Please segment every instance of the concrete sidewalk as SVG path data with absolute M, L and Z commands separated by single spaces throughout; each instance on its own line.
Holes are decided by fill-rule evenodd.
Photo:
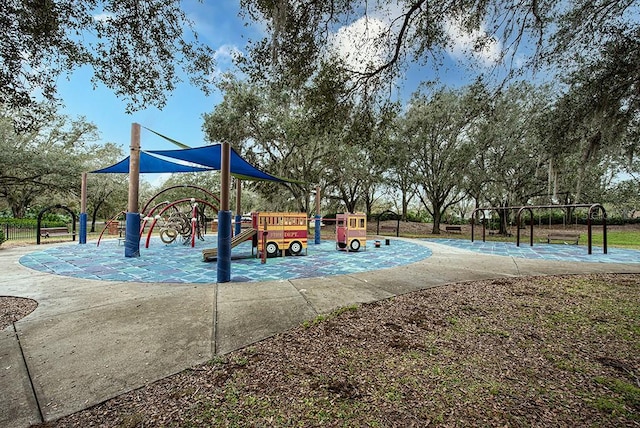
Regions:
M 480 254 L 426 241 L 413 241 L 431 248 L 434 255 L 420 262 L 390 269 L 348 275 L 253 283 L 197 284 L 158 284 L 85 280 L 41 273 L 21 266 L 18 261 L 23 254 L 40 249 L 34 246 L 0 250 L 0 295 L 31 298 L 38 302 L 38 308 L 31 314 L 0 333 L 0 427 L 26 427 L 32 424 L 56 419 L 211 359 L 214 355 L 227 353 L 294 327 L 304 321 L 343 306 L 374 301 L 422 289 L 456 282 L 519 276 L 578 273 L 640 273 L 640 264 L 582 263 L 535 260 Z

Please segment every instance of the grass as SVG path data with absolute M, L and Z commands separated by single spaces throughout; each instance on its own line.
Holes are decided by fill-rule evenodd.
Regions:
M 608 246 L 631 249 L 640 250 L 640 230 L 630 230 L 628 231 L 612 230 L 607 232 L 607 240 Z M 603 242 L 603 233 L 601 232 L 593 232 L 592 239 L 592 245 L 601 246 Z M 587 237 L 586 235 L 580 239 L 580 244 L 587 245 Z
M 602 412 L 636 421 L 640 421 L 640 415 L 635 411 L 640 410 L 640 388 L 628 382 L 614 378 L 598 376 L 594 378 L 595 382 L 607 388 L 611 393 L 604 396 L 597 397 L 594 403 L 595 407 Z
M 629 249 L 640 250 L 640 230 L 633 230 L 631 229 L 627 231 L 613 230 L 607 230 L 607 243 L 608 247 L 624 248 Z M 462 239 L 471 240 L 471 233 L 451 234 L 443 233 L 439 235 L 429 234 L 404 234 L 401 232 L 400 236 L 411 238 L 435 238 Z M 603 234 L 602 229 L 594 227 L 592 234 L 592 246 L 603 246 Z M 515 232 L 512 237 L 506 236 L 486 235 L 486 241 L 505 242 L 516 242 Z M 534 229 L 534 244 L 541 242 L 546 242 L 547 231 L 543 230 L 538 230 Z M 586 229 L 577 231 L 574 233 L 580 234 L 579 245 L 588 246 L 588 238 Z M 527 243 L 529 239 L 528 229 L 526 235 L 523 230 L 520 238 L 522 243 Z M 482 240 L 482 230 L 476 230 L 474 238 L 477 240 Z M 574 232 L 572 228 L 568 232 Z
M 349 305 L 335 310 L 329 314 L 325 315 L 321 314 L 315 317 L 314 319 L 306 321 L 302 323 L 302 327 L 309 328 L 320 323 L 325 321 L 336 317 L 346 312 L 357 311 L 359 306 L 355 305 Z

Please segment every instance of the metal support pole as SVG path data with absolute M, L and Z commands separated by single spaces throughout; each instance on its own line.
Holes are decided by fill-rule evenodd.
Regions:
M 140 257 L 140 216 L 138 203 L 139 195 L 140 154 L 140 125 L 132 122 L 131 131 L 130 157 L 129 174 L 128 209 L 126 215 L 125 246 L 125 257 Z
M 587 241 L 588 247 L 588 254 L 591 255 L 592 253 L 592 210 L 590 209 L 588 213 L 587 221 L 587 225 L 588 233 L 587 232 L 588 237 Z
M 241 204 L 241 196 L 242 190 L 241 192 L 242 187 L 240 178 L 235 177 L 236 191 L 236 205 L 235 228 L 235 235 L 238 236 L 241 232 L 242 213 Z
M 315 192 L 315 200 L 316 212 L 315 219 L 314 244 L 321 244 L 321 226 L 320 203 L 321 199 L 320 194 L 320 186 L 317 184 Z
M 81 207 L 79 219 L 79 225 L 80 231 L 79 240 L 79 244 L 86 244 L 87 236 L 87 215 L 86 211 L 87 201 L 87 173 L 83 171 L 81 178 Z
M 231 275 L 231 212 L 229 208 L 230 180 L 230 144 L 227 142 L 223 142 L 221 148 L 221 184 L 220 207 L 218 214 L 218 248 L 217 271 L 217 283 L 229 282 Z

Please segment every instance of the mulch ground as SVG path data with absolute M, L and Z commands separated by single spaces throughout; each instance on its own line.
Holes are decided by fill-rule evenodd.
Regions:
M 335 426 L 376 427 L 469 426 L 638 427 L 640 421 L 640 275 L 592 275 L 586 276 L 532 277 L 463 283 L 423 290 L 384 301 L 344 309 L 305 323 L 297 328 L 193 368 L 43 426 L 51 427 L 252 426 Z
M 31 299 L 12 297 L 0 296 L 0 331 L 12 325 L 12 323 L 24 317 L 34 311 L 37 307 L 37 302 Z

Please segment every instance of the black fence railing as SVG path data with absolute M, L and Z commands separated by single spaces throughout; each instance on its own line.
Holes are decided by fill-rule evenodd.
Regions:
M 0 229 L 4 232 L 5 240 L 9 241 L 10 240 L 14 241 L 19 240 L 36 240 L 37 230 L 36 226 L 19 226 L 7 224 L 0 224 Z
M 20 241 L 35 242 L 37 239 L 37 226 L 19 226 L 12 224 L 4 223 L 0 223 L 0 229 L 3 233 L 6 241 Z M 51 226 L 45 224 L 41 226 L 42 228 L 51 227 Z M 71 225 L 67 225 L 67 228 L 70 232 L 71 228 Z

